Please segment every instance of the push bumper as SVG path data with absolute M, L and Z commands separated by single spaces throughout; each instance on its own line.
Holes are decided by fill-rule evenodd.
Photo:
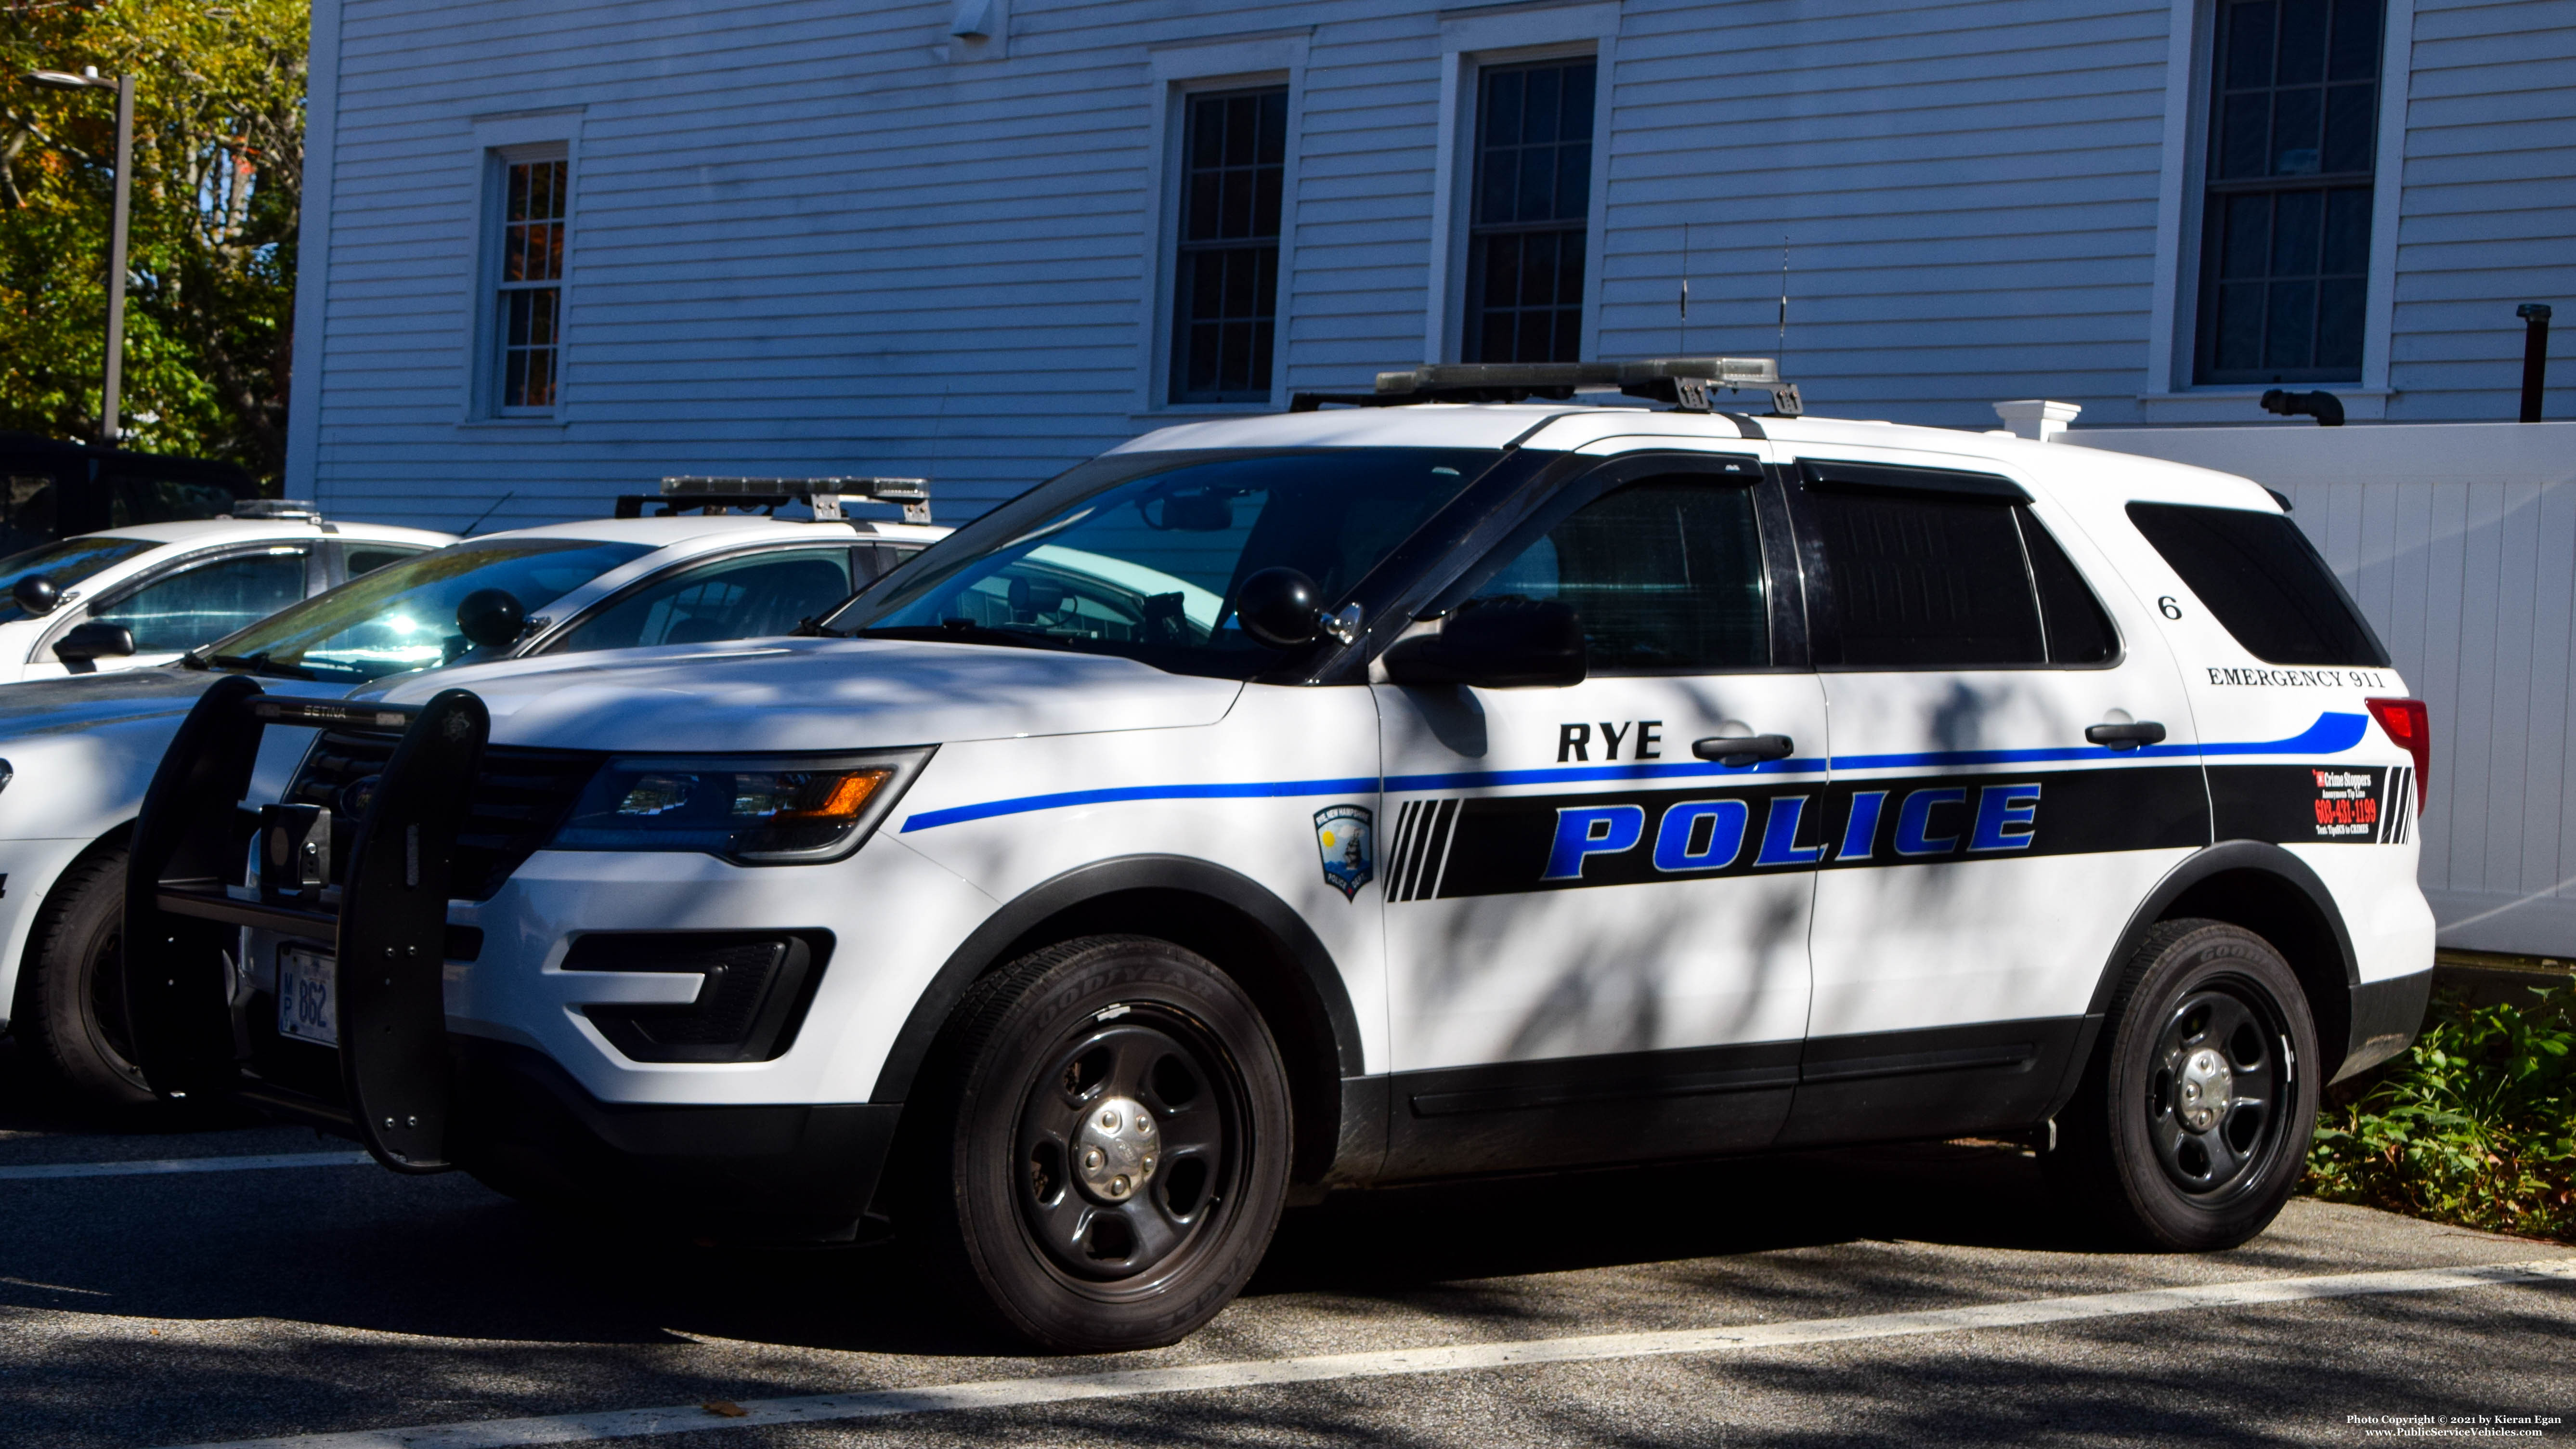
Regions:
M 2431 968 L 2419 972 L 2350 987 L 2348 1039 L 2341 1065 L 2330 1080 L 2340 1082 L 2396 1056 L 2414 1043 L 2426 1013 L 2433 977 Z

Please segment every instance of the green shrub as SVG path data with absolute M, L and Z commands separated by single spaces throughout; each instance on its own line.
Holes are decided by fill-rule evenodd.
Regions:
M 2437 993 L 2416 1047 L 2387 1065 L 2331 1092 L 2312 1149 L 2306 1190 L 2324 1199 L 2365 1204 L 2485 1230 L 2576 1241 L 2576 986 L 2532 990 L 2530 1004 L 2476 1006 L 2451 993 Z

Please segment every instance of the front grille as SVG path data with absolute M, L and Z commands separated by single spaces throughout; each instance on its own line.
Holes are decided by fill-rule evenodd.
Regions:
M 452 866 L 450 893 L 460 899 L 488 900 L 526 859 L 552 837 L 604 757 L 593 753 L 494 746 L 486 748 L 471 791 Z M 398 741 L 392 736 L 333 730 L 319 734 L 284 797 L 287 802 L 319 805 L 334 812 L 332 880 L 345 880 L 348 848 L 369 793 L 365 784 L 382 772 Z

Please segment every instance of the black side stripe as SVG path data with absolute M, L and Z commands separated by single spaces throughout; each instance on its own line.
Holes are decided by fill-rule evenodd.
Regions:
M 1390 900 L 1403 901 L 1417 900 L 1435 894 L 1445 870 L 1461 802 L 1454 799 L 1410 802 L 1400 807 L 1395 848 L 1391 853 L 1388 890 Z

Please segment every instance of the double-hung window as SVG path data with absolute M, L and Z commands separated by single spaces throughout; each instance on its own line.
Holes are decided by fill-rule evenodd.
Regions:
M 567 210 L 568 161 L 558 157 L 501 161 L 501 198 L 494 324 L 493 405 L 502 414 L 550 413 L 557 405 L 560 370 L 564 251 Z
M 1285 86 L 1186 95 L 1169 398 L 1172 403 L 1268 403 L 1272 392 L 1288 106 Z
M 2385 0 L 2219 0 L 2212 58 L 2196 376 L 2201 384 L 2353 381 L 2361 378 Z
M 1588 57 L 1484 68 L 1478 76 L 1463 359 L 1476 362 L 1579 361 L 1592 180 L 1597 59 Z

